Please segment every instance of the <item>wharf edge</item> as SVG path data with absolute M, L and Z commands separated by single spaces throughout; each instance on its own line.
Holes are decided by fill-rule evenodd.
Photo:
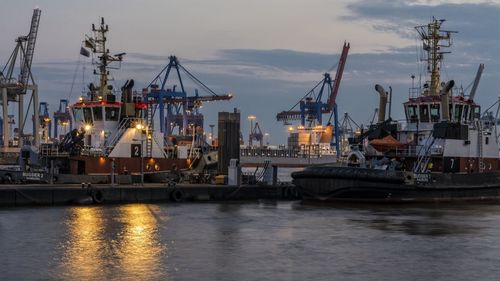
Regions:
M 62 185 L 58 184 L 50 185 L 6 185 L 0 186 L 0 207 L 17 206 L 41 206 L 64 205 L 111 204 L 132 203 L 191 202 L 217 202 L 251 200 L 300 200 L 300 195 L 294 185 L 284 185 L 272 186 L 268 185 L 256 186 L 230 186 L 189 184 L 167 185 L 163 184 L 129 185 L 96 185 L 80 184 Z

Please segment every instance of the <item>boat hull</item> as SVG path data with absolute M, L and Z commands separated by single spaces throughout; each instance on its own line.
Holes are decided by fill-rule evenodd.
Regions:
M 425 183 L 419 183 L 407 173 L 398 171 L 386 171 L 369 169 L 345 167 L 331 167 L 319 166 L 309 168 L 292 174 L 293 180 L 304 200 L 327 201 L 387 202 L 392 202 L 396 203 L 407 202 L 465 201 L 494 200 L 500 200 L 500 172 L 494 172 L 470 174 L 443 174 L 437 173 L 429 174 L 430 181 Z

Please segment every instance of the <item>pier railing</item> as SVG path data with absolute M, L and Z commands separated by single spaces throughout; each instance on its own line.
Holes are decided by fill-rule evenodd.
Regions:
M 41 144 L 40 147 L 39 152 L 41 156 L 46 157 L 68 157 L 69 155 L 69 153 L 65 151 L 60 151 L 57 144 L 47 143 L 43 144 Z
M 335 151 L 325 152 L 321 151 L 319 148 L 315 147 L 310 149 L 306 149 L 302 150 L 296 149 L 290 149 L 282 148 L 284 149 L 266 148 L 240 148 L 240 157 L 266 157 L 297 158 L 317 158 L 329 156 L 335 156 Z
M 417 157 L 423 151 L 424 145 L 410 145 L 403 148 L 399 148 L 389 151 L 384 154 L 385 155 L 389 157 Z M 442 155 L 444 150 L 443 147 L 437 146 L 432 146 L 429 151 L 431 156 L 432 155 Z M 375 154 L 371 155 L 371 154 L 366 155 L 369 156 L 376 156 Z

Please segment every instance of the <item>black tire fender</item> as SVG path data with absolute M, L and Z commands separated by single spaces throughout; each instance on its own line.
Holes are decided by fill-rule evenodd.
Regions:
M 95 203 L 99 204 L 103 202 L 104 200 L 104 196 L 101 190 L 93 190 L 91 194 L 92 200 Z
M 184 198 L 184 192 L 181 190 L 176 188 L 170 193 L 170 197 L 172 201 L 177 202 L 181 202 Z

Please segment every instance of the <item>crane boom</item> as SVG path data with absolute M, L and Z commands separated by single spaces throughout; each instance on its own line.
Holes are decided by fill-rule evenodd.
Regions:
M 344 42 L 344 44 L 342 52 L 339 61 L 334 81 L 334 85 L 333 85 L 331 94 L 328 99 L 327 104 L 327 111 L 330 113 L 335 103 L 343 73 L 348 54 L 350 47 L 350 43 Z
M 350 46 L 350 43 L 344 42 L 342 52 L 337 65 L 337 69 L 334 81 L 328 72 L 324 74 L 324 79 L 321 81 L 298 102 L 289 110 L 280 112 L 276 115 L 277 121 L 282 121 L 286 122 L 292 120 L 300 120 L 303 124 L 305 119 L 315 119 L 321 124 L 321 114 L 327 114 L 332 112 L 335 106 L 340 84 L 342 77 Z M 321 99 L 323 91 L 328 89 L 330 91 L 330 95 L 329 95 L 326 103 L 322 103 Z M 321 85 L 318 96 L 313 100 L 310 95 Z M 293 110 L 298 105 L 302 106 L 300 110 Z
M 484 64 L 480 64 L 478 68 L 474 82 L 470 93 L 469 96 L 470 99 L 473 100 L 475 96 L 477 88 L 479 84 L 482 73 L 484 69 Z
M 24 60 L 21 70 L 19 82 L 26 86 L 28 82 L 31 70 L 31 66 L 33 58 L 35 46 L 38 30 L 41 12 L 41 9 L 35 9 L 33 13 L 30 29 L 28 36 L 17 39 L 20 40 L 25 40 L 27 41 L 25 53 Z

